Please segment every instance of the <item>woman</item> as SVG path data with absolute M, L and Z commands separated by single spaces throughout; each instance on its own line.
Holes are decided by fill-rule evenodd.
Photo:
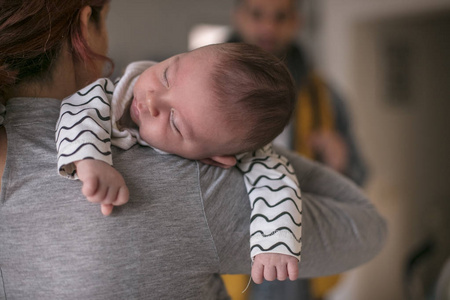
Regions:
M 0 210 L 0 299 L 220 299 L 228 298 L 219 274 L 249 272 L 251 263 L 248 250 L 250 209 L 241 174 L 235 169 L 216 168 L 170 155 L 162 156 L 149 148 L 136 146 L 127 151 L 114 148 L 115 167 L 122 173 L 130 188 L 130 200 L 126 207 L 117 207 L 111 217 L 104 218 L 96 207 L 84 200 L 78 185 L 58 177 L 55 171 L 56 153 L 54 141 L 54 130 L 61 100 L 101 75 L 107 50 L 107 34 L 105 22 L 109 4 L 104 0 L 17 0 L 0 2 L 0 84 L 1 102 L 7 110 L 2 115 L 0 131 L 0 173 L 1 177 Z M 339 176 L 297 156 L 287 153 L 296 171 L 303 193 L 303 248 L 300 272 L 302 277 L 324 275 L 343 271 L 367 261 L 380 250 L 386 231 L 384 222 L 374 208 L 355 186 Z

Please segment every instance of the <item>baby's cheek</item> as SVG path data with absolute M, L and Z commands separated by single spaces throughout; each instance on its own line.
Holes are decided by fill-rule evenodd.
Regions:
M 140 137 L 143 140 L 147 143 L 149 144 L 153 144 L 152 141 L 153 141 L 151 132 L 148 131 L 150 130 L 144 129 L 142 126 L 139 131 Z

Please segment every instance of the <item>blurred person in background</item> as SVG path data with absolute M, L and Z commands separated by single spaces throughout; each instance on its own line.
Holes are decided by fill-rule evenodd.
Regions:
M 276 55 L 286 63 L 296 83 L 298 91 L 296 109 L 292 120 L 281 135 L 274 142 L 296 151 L 308 157 L 321 162 L 351 179 L 360 186 L 365 182 L 367 173 L 365 165 L 358 151 L 351 129 L 351 121 L 344 101 L 314 69 L 313 65 L 307 59 L 305 51 L 296 40 L 302 28 L 301 1 L 297 0 L 236 0 L 234 9 L 232 13 L 233 32 L 228 42 L 245 42 L 256 45 Z M 271 295 L 278 295 L 276 299 L 281 299 L 280 295 L 286 294 L 284 299 L 308 299 L 312 298 L 319 299 L 338 281 L 338 275 L 312 280 L 311 286 L 307 280 L 297 281 L 293 283 L 267 282 L 262 285 L 253 285 L 252 295 L 256 299 L 274 299 Z

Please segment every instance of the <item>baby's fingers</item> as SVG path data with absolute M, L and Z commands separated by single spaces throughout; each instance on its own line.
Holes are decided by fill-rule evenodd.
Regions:
M 119 190 L 112 188 L 108 189 L 108 191 L 106 197 L 100 202 L 102 202 L 101 207 L 101 211 L 103 215 L 108 216 L 112 213 L 114 205 L 115 206 L 119 206 L 124 204 L 128 202 L 129 198 L 129 191 L 127 187 L 123 186 L 118 189 Z
M 292 281 L 298 279 L 299 273 L 298 262 L 296 261 L 292 261 L 294 262 L 289 262 L 287 268 L 289 279 Z
M 87 198 L 95 196 L 95 194 L 99 192 L 98 190 L 100 187 L 100 183 L 97 177 L 90 177 L 83 180 L 82 191 L 83 195 L 87 197 Z M 93 202 L 95 201 L 90 201 Z
M 258 263 L 254 263 L 251 270 L 251 275 L 252 279 L 256 284 L 260 284 L 263 282 L 264 278 L 263 273 L 264 275 L 264 267 L 263 265 Z
M 275 281 L 273 280 L 277 279 L 277 270 L 275 266 L 265 266 L 264 269 L 264 278 L 268 281 Z
M 103 215 L 108 216 L 112 213 L 113 209 L 113 205 L 109 204 L 101 204 L 101 211 Z
M 111 201 L 108 202 L 108 200 L 109 190 L 107 186 L 103 185 L 97 180 L 93 180 L 91 181 L 87 181 L 83 182 L 82 192 L 85 196 L 89 202 L 96 203 L 111 203 Z
M 288 275 L 287 269 L 286 265 L 283 264 L 283 265 L 277 267 L 276 270 L 277 279 L 280 281 L 283 281 L 287 279 Z
M 129 199 L 129 191 L 126 185 L 124 185 L 120 187 L 118 191 L 114 201 L 111 203 L 115 206 L 119 206 L 127 203 Z

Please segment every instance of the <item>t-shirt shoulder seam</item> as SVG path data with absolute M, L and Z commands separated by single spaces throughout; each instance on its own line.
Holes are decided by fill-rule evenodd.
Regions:
M 205 209 L 203 191 L 201 181 L 201 175 L 200 166 L 198 161 L 196 161 L 197 173 L 198 186 L 200 201 L 201 201 L 202 209 L 204 220 L 207 226 L 213 245 L 216 256 L 217 262 L 218 262 L 219 272 L 220 274 L 220 265 L 221 267 L 220 259 L 215 241 L 209 225 L 208 218 L 207 218 Z

